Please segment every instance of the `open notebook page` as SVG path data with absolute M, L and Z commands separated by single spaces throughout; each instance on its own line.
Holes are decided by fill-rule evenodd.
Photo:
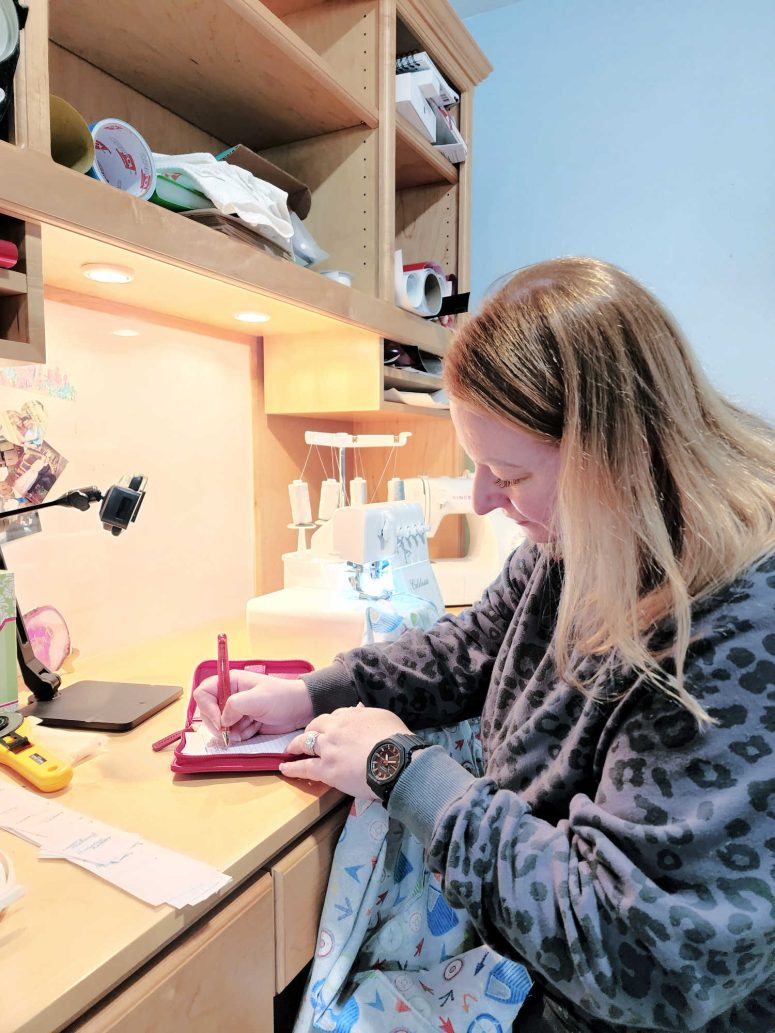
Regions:
M 226 748 L 222 739 L 212 735 L 202 724 L 199 727 L 184 733 L 185 741 L 179 753 L 189 756 L 224 755 L 234 754 L 245 755 L 271 754 L 284 753 L 292 739 L 299 733 L 295 731 L 280 734 L 266 735 L 259 734 L 248 740 L 237 742 Z

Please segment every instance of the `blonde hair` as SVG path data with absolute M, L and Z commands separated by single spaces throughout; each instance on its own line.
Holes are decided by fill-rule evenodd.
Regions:
M 775 428 L 724 399 L 708 382 L 673 319 L 652 295 L 619 268 L 590 258 L 563 258 L 527 267 L 513 275 L 455 335 L 445 362 L 445 387 L 459 400 L 559 444 L 561 460 L 551 544 L 542 549 L 562 556 L 565 571 L 555 634 L 557 670 L 583 690 L 586 684 L 571 671 L 571 658 L 598 657 L 595 679 L 627 670 L 646 677 L 704 722 L 709 717 L 684 686 L 684 660 L 690 643 L 692 604 L 730 582 L 775 546 Z M 668 647 L 659 651 L 652 639 L 657 624 L 670 631 Z

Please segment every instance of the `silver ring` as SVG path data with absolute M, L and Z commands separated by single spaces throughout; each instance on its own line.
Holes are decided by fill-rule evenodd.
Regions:
M 303 744 L 305 752 L 312 756 L 318 756 L 316 749 L 316 745 L 319 734 L 317 731 L 313 730 L 306 733 Z

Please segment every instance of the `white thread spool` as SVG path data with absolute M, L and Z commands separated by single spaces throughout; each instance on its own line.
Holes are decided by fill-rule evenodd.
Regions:
M 367 483 L 365 479 L 361 477 L 355 477 L 350 480 L 350 505 L 366 505 L 368 501 L 367 492 Z
M 405 498 L 405 488 L 403 479 L 396 477 L 389 479 L 387 486 L 387 501 L 403 501 Z
M 339 483 L 336 479 L 328 478 L 321 483 L 320 499 L 318 517 L 318 521 L 326 521 L 331 518 L 334 512 L 339 506 Z
M 292 519 L 293 524 L 297 525 L 312 524 L 311 505 L 308 484 L 302 480 L 296 479 L 288 485 Z

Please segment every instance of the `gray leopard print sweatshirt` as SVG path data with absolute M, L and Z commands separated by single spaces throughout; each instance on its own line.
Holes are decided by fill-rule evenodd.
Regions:
M 305 678 L 316 714 L 357 703 L 392 709 L 414 730 L 480 715 L 485 774 L 477 778 L 436 745 L 418 752 L 392 792 L 388 811 L 425 843 L 430 869 L 440 875 L 448 902 L 469 912 L 484 942 L 524 964 L 556 1010 L 558 1026 L 574 1033 L 659 1030 L 674 1033 L 775 1033 L 775 567 L 772 555 L 694 611 L 695 638 L 686 661 L 686 685 L 717 723 L 703 731 L 685 710 L 654 689 L 633 681 L 613 686 L 620 699 L 606 704 L 585 697 L 557 676 L 550 650 L 563 574 L 535 546 L 518 549 L 480 601 L 457 616 L 445 616 L 428 632 L 410 632 L 389 646 L 356 648 Z

